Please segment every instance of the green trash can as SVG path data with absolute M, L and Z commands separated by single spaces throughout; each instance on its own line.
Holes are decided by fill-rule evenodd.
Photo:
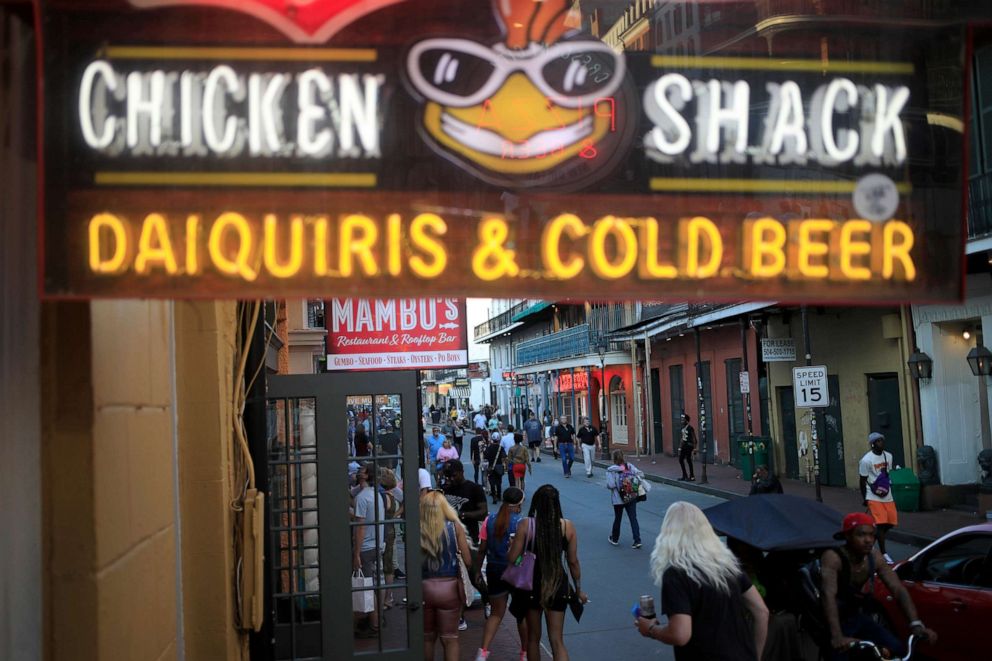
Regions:
M 754 436 L 740 435 L 737 440 L 737 465 L 741 472 L 741 479 L 750 481 L 758 465 L 770 466 L 769 461 L 770 438 L 765 436 Z
M 920 491 L 920 481 L 910 468 L 903 468 L 890 471 L 891 488 L 897 511 L 914 512 L 919 511 Z

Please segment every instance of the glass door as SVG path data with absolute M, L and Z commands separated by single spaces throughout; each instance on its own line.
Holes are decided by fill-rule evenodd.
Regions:
M 419 462 L 417 380 L 415 371 L 271 376 L 268 391 L 269 453 L 267 458 L 269 479 L 267 563 L 271 588 L 269 599 L 274 659 L 421 659 L 423 639 L 418 510 L 419 496 L 417 473 Z

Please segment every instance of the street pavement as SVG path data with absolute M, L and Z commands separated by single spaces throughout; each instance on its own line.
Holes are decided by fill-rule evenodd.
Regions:
M 626 658 L 645 659 L 674 659 L 672 647 L 639 636 L 632 624 L 631 608 L 641 594 L 652 594 L 659 605 L 659 592 L 650 578 L 649 557 L 666 510 L 671 503 L 682 499 L 703 508 L 722 503 L 724 499 L 662 484 L 654 484 L 647 501 L 637 505 L 643 548 L 634 551 L 628 520 L 624 517 L 619 547 L 608 544 L 613 517 L 609 494 L 605 487 L 605 470 L 596 467 L 593 478 L 586 478 L 581 461 L 574 465 L 572 479 L 564 478 L 560 462 L 545 455 L 541 463 L 534 463 L 534 474 L 527 477 L 527 492 L 531 493 L 543 484 L 551 483 L 560 491 L 563 514 L 574 522 L 578 535 L 583 587 L 590 599 L 580 624 L 570 614 L 566 614 L 565 641 L 571 659 L 579 661 Z M 889 553 L 897 559 L 909 556 L 916 549 L 906 545 L 890 543 Z M 502 624 L 500 638 L 508 638 L 513 626 L 512 618 L 507 617 Z M 546 658 L 551 658 L 545 633 L 543 645 Z

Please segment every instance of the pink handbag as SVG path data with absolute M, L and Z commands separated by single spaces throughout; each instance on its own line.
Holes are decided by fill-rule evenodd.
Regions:
M 528 591 L 533 590 L 533 581 L 536 557 L 533 551 L 533 519 L 528 518 L 527 542 L 523 553 L 502 573 L 502 580 L 517 589 Z

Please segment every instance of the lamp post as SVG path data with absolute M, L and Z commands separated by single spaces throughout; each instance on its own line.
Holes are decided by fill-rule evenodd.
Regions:
M 601 335 L 597 341 L 596 348 L 600 361 L 601 372 L 600 377 L 600 387 L 599 426 L 601 445 L 601 450 L 604 460 L 608 460 L 608 456 L 609 450 L 608 446 L 609 440 L 605 427 L 605 422 L 604 411 L 607 404 L 608 392 L 607 385 L 605 381 L 605 356 L 608 351 L 608 342 L 605 337 Z

